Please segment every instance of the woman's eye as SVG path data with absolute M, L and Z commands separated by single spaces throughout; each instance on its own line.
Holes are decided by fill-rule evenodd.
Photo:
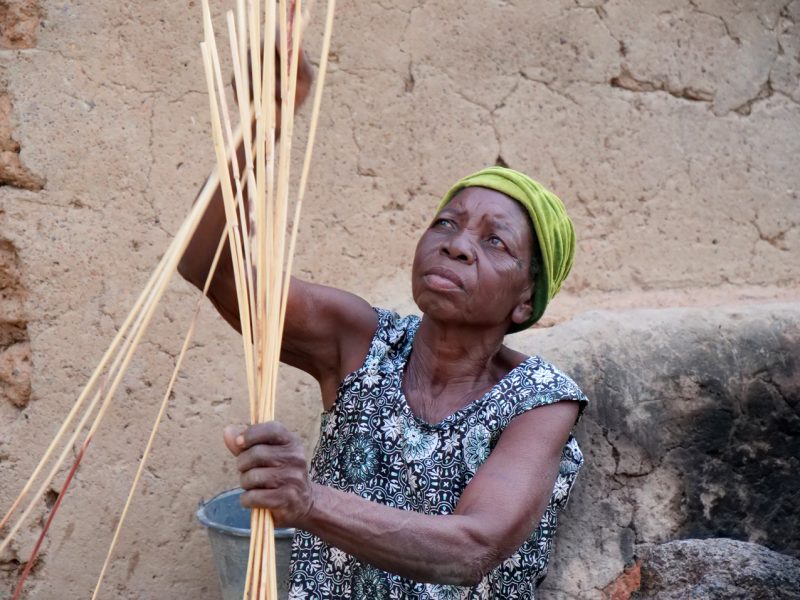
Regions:
M 505 248 L 505 244 L 502 239 L 498 237 L 493 235 L 488 238 L 488 241 L 490 245 L 496 248 L 503 249 Z
M 452 227 L 453 224 L 451 220 L 444 218 L 439 218 L 435 220 L 433 225 L 437 227 Z

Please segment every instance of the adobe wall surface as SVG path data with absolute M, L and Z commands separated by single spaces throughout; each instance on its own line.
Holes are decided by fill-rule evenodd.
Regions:
M 528 172 L 557 192 L 571 211 L 578 233 L 577 265 L 542 326 L 567 323 L 588 311 L 686 306 L 710 309 L 724 304 L 800 303 L 800 171 L 800 0 L 586 0 L 341 2 L 338 11 L 315 160 L 295 266 L 299 276 L 351 290 L 378 305 L 413 312 L 408 281 L 413 247 L 438 198 L 455 179 L 488 164 L 505 164 Z M 0 0 L 0 512 L 9 506 L 108 345 L 178 226 L 213 161 L 199 43 L 201 38 L 200 3 Z M 205 304 L 198 329 L 106 583 L 108 598 L 216 598 L 218 593 L 205 534 L 193 521 L 196 502 L 236 483 L 234 470 L 220 439 L 223 425 L 247 419 L 240 340 Z M 100 566 L 198 294 L 176 279 L 66 500 L 27 587 L 29 598 L 87 597 Z M 314 381 L 286 370 L 279 416 L 314 446 L 320 407 Z M 66 474 L 62 472 L 35 512 L 33 523 L 0 559 L 0 595 L 6 596 L 36 540 L 40 525 Z M 508 341 L 529 351 L 540 333 L 528 332 Z M 308 33 L 310 56 L 318 54 L 319 18 Z M 304 110 L 297 127 L 304 132 L 308 111 Z M 216 3 L 217 23 L 227 5 Z

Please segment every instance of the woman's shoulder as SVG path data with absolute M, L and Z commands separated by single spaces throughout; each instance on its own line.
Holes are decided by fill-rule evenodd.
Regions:
M 411 344 L 420 322 L 420 317 L 416 315 L 410 315 L 402 316 L 396 312 L 382 308 L 376 307 L 372 307 L 378 318 L 378 324 L 373 341 L 377 341 L 391 348 L 402 349 Z
M 542 357 L 537 355 L 532 355 L 526 363 L 526 367 L 525 371 L 526 375 L 532 379 L 535 387 L 541 391 L 557 391 L 564 394 L 567 399 L 571 399 L 583 401 L 587 401 L 586 397 L 578 385 L 569 375 L 553 364 Z
M 538 355 L 524 357 L 516 369 L 509 373 L 508 381 L 508 392 L 516 399 L 514 414 L 520 414 L 535 407 L 551 404 L 562 401 L 577 401 L 580 405 L 580 413 L 582 414 L 589 400 L 575 381 L 568 375 L 550 362 Z
M 358 375 L 361 371 L 395 370 L 402 367 L 410 352 L 414 336 L 419 325 L 420 319 L 417 315 L 402 316 L 393 311 L 377 307 L 372 307 L 377 317 L 377 324 L 366 354 L 359 368 L 352 372 L 344 379 L 343 384 L 346 384 Z

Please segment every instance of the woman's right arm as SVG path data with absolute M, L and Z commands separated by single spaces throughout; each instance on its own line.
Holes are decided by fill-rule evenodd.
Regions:
M 377 316 L 366 301 L 350 293 L 292 278 L 290 285 L 282 347 L 281 360 L 312 375 L 320 383 L 323 403 L 328 410 L 333 404 L 339 383 L 346 375 L 360 366 L 364 359 L 377 326 Z M 222 195 L 218 186 L 206 211 L 179 264 L 179 273 L 199 289 L 203 288 L 218 242 L 226 225 Z M 235 330 L 242 332 L 230 248 L 227 242 L 208 291 L 209 298 L 219 313 Z M 242 155 L 240 165 L 245 161 Z
M 283 339 L 281 360 L 314 376 L 320 383 L 325 408 L 332 406 L 339 383 L 346 375 L 360 366 L 364 359 L 377 326 L 377 316 L 365 300 L 346 292 L 291 278 Z M 180 262 L 178 269 L 182 276 L 201 290 L 204 286 L 219 240 L 226 225 L 226 220 L 221 190 L 218 186 L 203 217 Z M 242 332 L 230 248 L 226 243 L 207 295 L 219 313 L 235 330 Z M 298 71 L 296 107 L 300 106 L 308 96 L 313 78 L 312 70 L 304 52 L 300 52 L 301 60 Z M 243 145 L 237 152 L 239 165 L 245 164 Z M 276 105 L 280 107 L 280 98 L 276 97 Z M 281 85 L 276 85 L 277 94 Z
M 217 186 L 211 201 L 185 251 L 178 265 L 178 272 L 190 283 L 202 290 L 208 275 L 218 243 L 226 224 L 221 188 Z M 208 291 L 208 296 L 220 314 L 234 328 L 241 333 L 241 328 L 233 273 L 230 247 L 226 242 Z M 243 154 L 241 147 L 239 154 Z

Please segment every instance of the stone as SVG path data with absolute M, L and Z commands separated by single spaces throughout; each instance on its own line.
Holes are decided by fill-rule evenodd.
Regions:
M 700 600 L 756 599 L 761 600 L 787 600 L 800 598 L 800 560 L 770 550 L 757 544 L 727 539 L 709 539 L 703 540 L 690 539 L 669 542 L 651 547 L 643 559 L 641 565 L 641 589 L 630 597 L 636 600 L 683 600 L 689 598 Z
M 602 590 L 603 600 L 629 600 L 634 593 L 640 589 L 641 585 L 641 563 L 638 559 L 631 567 L 625 569 L 619 577 L 610 583 Z
M 520 339 L 526 352 L 541 354 L 574 376 L 592 402 L 575 433 L 586 453 L 586 464 L 561 523 L 553 567 L 542 587 L 545 592 L 567 593 L 580 598 L 596 598 L 651 545 L 680 538 L 727 537 L 758 543 L 783 554 L 800 558 L 800 508 L 795 500 L 800 494 L 800 373 L 800 304 L 707 311 L 698 309 L 588 313 L 556 327 L 534 331 Z

